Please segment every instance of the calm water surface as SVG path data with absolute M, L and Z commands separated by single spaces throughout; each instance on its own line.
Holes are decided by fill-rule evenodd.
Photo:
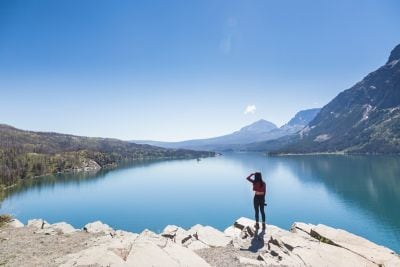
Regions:
M 154 162 L 145 162 L 95 174 L 75 174 L 51 176 L 35 180 L 12 189 L 1 204 L 0 213 L 11 213 L 25 223 L 32 218 L 43 218 L 51 223 L 65 221 L 79 228 L 91 221 L 100 220 L 115 228 L 139 232 L 146 228 L 159 232 L 168 224 L 173 224 L 188 227 L 198 223 L 205 225 L 210 225 L 223 230 L 241 216 L 253 217 L 251 185 L 244 179 L 250 172 L 261 171 L 267 183 L 267 222 L 288 229 L 294 221 L 301 221 L 316 224 L 321 223 L 347 230 L 400 252 L 400 157 L 390 156 L 305 156 L 267 157 L 260 154 L 234 153 L 199 161 L 193 160 L 185 160 Z

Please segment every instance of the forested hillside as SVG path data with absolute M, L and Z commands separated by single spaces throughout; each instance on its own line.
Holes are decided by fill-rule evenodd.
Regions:
M 121 162 L 154 159 L 196 158 L 200 157 L 213 156 L 214 152 L 208 152 L 194 151 L 179 149 L 169 149 L 145 145 L 141 145 L 114 139 L 85 137 L 54 133 L 49 133 L 25 131 L 6 125 L 0 125 L 0 185 L 11 185 L 16 183 L 20 179 L 25 179 L 47 174 L 69 171 L 96 169 L 106 167 L 115 166 Z

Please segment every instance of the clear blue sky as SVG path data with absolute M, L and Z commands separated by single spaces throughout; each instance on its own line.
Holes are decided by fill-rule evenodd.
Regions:
M 231 132 L 262 117 L 281 126 L 299 110 L 323 106 L 341 91 L 350 87 L 368 73 L 385 63 L 391 49 L 400 42 L 400 0 L 383 0 L 257 1 L 173 0 L 136 1 L 34 0 L 28 1 L 0 0 L 0 122 L 24 129 L 60 132 L 91 136 L 113 137 L 123 139 L 179 140 L 214 136 Z

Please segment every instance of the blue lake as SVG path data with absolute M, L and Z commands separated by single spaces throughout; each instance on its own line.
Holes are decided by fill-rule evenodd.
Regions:
M 10 190 L 1 204 L 0 213 L 11 213 L 25 223 L 31 218 L 42 218 L 51 223 L 65 221 L 80 229 L 90 221 L 100 220 L 114 228 L 139 232 L 146 228 L 159 232 L 168 224 L 179 225 L 186 228 L 198 223 L 211 226 L 223 230 L 241 216 L 253 218 L 252 195 L 251 184 L 244 179 L 248 174 L 255 171 L 261 171 L 267 184 L 267 222 L 288 229 L 294 221 L 300 221 L 316 224 L 321 223 L 350 231 L 400 252 L 400 157 L 392 156 L 336 156 L 331 155 L 268 157 L 261 154 L 243 153 L 229 153 L 219 157 L 196 160 L 186 160 L 143 162 L 93 174 L 68 174 L 45 177 L 24 183 Z

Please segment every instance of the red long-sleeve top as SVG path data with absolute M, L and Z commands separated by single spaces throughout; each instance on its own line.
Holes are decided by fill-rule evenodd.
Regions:
M 265 196 L 266 190 L 266 184 L 263 182 L 256 182 L 252 179 L 251 178 L 252 175 L 251 175 L 245 179 L 247 179 L 247 180 L 253 184 L 253 191 L 260 193 L 263 193 Z

